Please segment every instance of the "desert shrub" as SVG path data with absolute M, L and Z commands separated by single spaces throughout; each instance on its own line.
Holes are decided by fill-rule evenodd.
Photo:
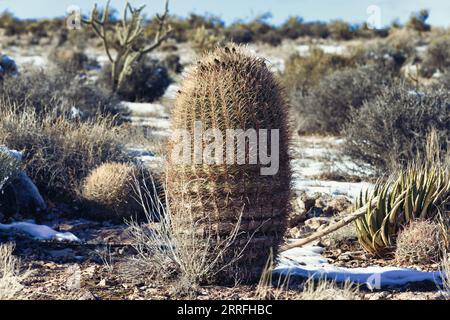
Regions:
M 139 170 L 134 164 L 118 163 L 105 163 L 96 168 L 86 177 L 81 188 L 81 195 L 84 201 L 89 205 L 92 216 L 98 218 L 110 218 L 116 220 L 122 220 L 128 218 L 135 218 L 139 216 L 142 210 L 141 205 L 136 198 L 134 187 L 134 182 L 140 174 Z
M 415 49 L 414 45 L 409 42 L 404 42 L 400 41 L 394 44 L 395 41 L 389 41 L 378 41 L 374 44 L 367 46 L 364 53 L 359 57 L 360 63 L 375 64 L 382 68 L 391 73 L 398 73 L 404 64 L 413 57 L 415 53 Z
M 340 20 L 338 20 L 332 22 L 328 24 L 328 27 L 331 37 L 337 40 L 350 40 L 354 35 L 354 31 L 350 24 Z
M 42 70 L 30 68 L 24 71 L 19 75 L 15 77 L 6 77 L 0 84 L 0 97 L 16 107 L 16 111 L 20 112 L 26 107 L 32 107 L 37 114 L 43 114 L 48 112 L 68 115 L 69 117 L 73 112 L 74 108 L 84 113 L 86 117 L 94 116 L 99 113 L 105 115 L 112 115 L 124 113 L 124 111 L 116 97 L 108 92 L 89 83 L 83 78 L 78 76 L 69 70 L 65 70 L 61 68 Z
M 5 29 L 5 35 L 8 36 L 12 36 L 21 34 L 25 32 L 26 31 L 26 27 L 24 22 L 16 17 L 9 11 L 5 10 L 7 11 L 2 12 L 0 16 L 0 28 Z
M 422 93 L 412 91 L 402 85 L 396 85 L 382 90 L 380 94 L 366 101 L 359 110 L 352 110 L 350 119 L 344 131 L 346 138 L 344 152 L 358 162 L 369 164 L 381 172 L 403 165 L 415 158 L 417 154 L 424 155 L 426 150 L 427 142 L 426 137 L 433 129 L 437 131 L 439 142 L 438 148 L 444 151 L 448 148 L 448 142 L 450 138 L 450 93 L 445 89 L 427 90 Z
M 156 60 L 152 60 L 142 59 L 141 61 L 137 62 L 133 68 L 133 72 L 127 75 L 125 80 L 118 90 L 117 95 L 123 100 L 135 102 L 151 102 L 162 96 L 172 81 L 165 66 Z M 103 69 L 99 80 L 102 87 L 111 90 L 111 65 L 107 64 Z
M 92 169 L 103 163 L 110 161 L 123 161 L 129 158 L 123 154 L 123 145 L 126 134 L 121 127 L 114 126 L 111 120 L 107 118 L 99 120 L 90 120 L 83 122 L 74 122 L 63 116 L 57 116 L 49 114 L 39 117 L 32 108 L 23 109 L 20 113 L 3 101 L 0 110 L 0 144 L 4 144 L 10 148 L 23 151 L 23 158 L 26 164 L 26 172 L 36 184 L 41 192 L 51 198 L 73 199 L 82 181 Z
M 423 9 L 418 12 L 411 15 L 410 19 L 406 24 L 408 28 L 415 30 L 419 32 L 430 31 L 431 27 L 426 21 L 428 20 L 429 16 L 429 11 L 425 9 Z
M 204 25 L 194 30 L 193 30 L 191 38 L 192 48 L 199 54 L 212 50 L 223 42 L 224 38 L 212 29 L 206 29 Z
M 65 70 L 68 72 L 75 74 L 79 71 L 85 69 L 86 64 L 88 61 L 88 57 L 81 51 L 72 49 L 68 49 L 54 48 L 50 53 L 49 57 L 53 63 L 57 65 L 59 69 Z
M 420 70 L 423 76 L 429 77 L 433 75 L 438 70 L 442 72 L 450 68 L 450 37 L 443 37 L 433 41 L 429 46 L 426 52 L 425 57 L 421 65 L 421 69 Z
M 163 63 L 169 71 L 170 71 L 177 74 L 182 72 L 183 70 L 183 66 L 180 61 L 180 56 L 176 54 L 168 54 L 163 61 Z
M 319 81 L 325 76 L 340 68 L 343 68 L 351 63 L 347 58 L 339 55 L 329 54 L 318 48 L 313 48 L 308 56 L 302 56 L 298 54 L 292 55 L 286 62 L 285 70 L 282 77 L 286 87 L 289 92 L 298 92 L 305 95 L 312 87 L 316 86 Z
M 277 46 L 281 44 L 283 39 L 281 35 L 275 30 L 269 30 L 269 31 L 265 33 L 259 37 L 259 41 L 269 44 L 272 46 Z
M 411 221 L 399 234 L 396 241 L 396 246 L 395 257 L 398 262 L 403 263 L 424 264 L 433 263 L 439 261 L 440 255 L 440 249 L 442 238 L 438 224 L 427 220 L 424 221 L 419 220 L 415 221 Z
M 298 114 L 299 120 L 299 131 L 305 132 L 340 133 L 351 117 L 351 111 L 360 108 L 366 100 L 379 93 L 381 89 L 392 82 L 392 78 L 389 73 L 385 72 L 376 65 L 370 65 L 354 68 L 349 68 L 337 71 L 323 78 L 315 88 L 306 96 L 295 96 L 292 100 Z
M 0 244 L 0 300 L 23 300 L 29 298 L 28 294 L 24 292 L 22 282 L 28 277 L 30 273 L 28 271 L 24 272 L 20 271 L 21 264 L 20 260 L 12 254 L 14 250 L 14 245 L 9 243 L 7 244 Z
M 249 43 L 254 41 L 254 35 L 251 30 L 249 30 L 245 28 L 239 28 L 231 26 L 228 30 L 227 28 L 226 35 L 228 40 L 236 43 L 243 44 Z

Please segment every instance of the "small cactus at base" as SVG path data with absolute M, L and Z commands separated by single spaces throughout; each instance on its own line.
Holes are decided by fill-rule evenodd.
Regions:
M 438 224 L 431 221 L 426 221 L 417 220 L 409 223 L 399 234 L 397 238 L 395 256 L 396 260 L 401 263 L 412 264 L 426 264 L 438 262 L 440 257 L 440 251 L 442 239 L 441 232 Z
M 289 210 L 291 175 L 288 152 L 289 141 L 287 107 L 283 90 L 263 60 L 250 54 L 242 47 L 231 45 L 205 54 L 199 63 L 188 73 L 175 102 L 172 115 L 172 131 L 183 130 L 189 133 L 194 132 L 197 123 L 201 123 L 203 130 L 216 129 L 225 137 L 227 130 L 267 129 L 269 133 L 273 128 L 279 131 L 279 148 L 271 150 L 279 155 L 279 168 L 275 175 L 261 175 L 261 169 L 265 167 L 260 160 L 251 164 L 247 156 L 245 164 L 229 163 L 226 158 L 221 162 L 206 163 L 196 156 L 195 148 L 209 145 L 204 135 L 199 142 L 190 143 L 189 150 L 194 159 L 190 164 L 179 163 L 172 154 L 178 142 L 179 137 L 172 136 L 168 144 L 167 191 L 171 219 L 176 224 L 184 226 L 184 232 L 196 237 L 200 246 L 206 246 L 205 264 L 211 269 L 205 282 L 216 283 L 232 283 L 237 279 L 246 283 L 257 281 L 272 251 L 276 256 L 278 246 L 282 242 Z M 237 142 L 225 143 L 225 138 L 219 144 L 223 146 L 223 156 L 231 147 L 236 160 Z
M 93 170 L 85 180 L 82 189 L 82 197 L 85 202 L 89 204 L 91 215 L 101 218 L 121 219 L 133 217 L 141 210 L 140 205 L 135 198 L 133 186 L 135 179 L 139 173 L 138 169 L 132 165 L 119 163 L 106 163 Z

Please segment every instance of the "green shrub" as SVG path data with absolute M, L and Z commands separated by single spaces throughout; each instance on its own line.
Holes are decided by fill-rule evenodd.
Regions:
M 356 199 L 355 209 L 360 208 L 364 205 L 372 202 L 374 198 L 379 197 L 375 205 L 368 205 L 364 215 L 355 221 L 359 242 L 367 252 L 375 254 L 382 255 L 394 248 L 397 236 L 402 227 L 416 220 L 424 220 L 436 218 L 440 211 L 446 212 L 449 208 L 448 203 L 450 196 L 450 173 L 447 167 L 434 160 L 418 162 L 408 165 L 407 169 L 400 171 L 386 181 L 379 181 L 371 194 L 361 192 L 360 196 Z
M 428 20 L 429 16 L 429 11 L 425 9 L 423 9 L 418 12 L 411 15 L 410 19 L 407 24 L 407 27 L 420 32 L 428 31 L 432 28 L 431 27 L 426 21 Z
M 359 110 L 352 110 L 350 119 L 344 131 L 346 139 L 345 148 L 345 153 L 357 161 L 371 165 L 380 172 L 404 165 L 415 158 L 418 154 L 424 156 L 427 144 L 426 136 L 433 130 L 437 131 L 439 148 L 443 151 L 448 149 L 450 138 L 450 92 L 444 89 L 426 90 L 422 93 L 412 91 L 402 85 L 396 85 L 382 90 L 380 94 L 366 101 Z

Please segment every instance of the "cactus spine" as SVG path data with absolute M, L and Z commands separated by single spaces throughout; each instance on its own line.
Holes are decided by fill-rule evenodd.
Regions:
M 267 129 L 269 133 L 273 129 L 279 129 L 279 150 L 270 148 L 272 153 L 279 152 L 279 168 L 275 175 L 261 175 L 261 168 L 265 167 L 259 158 L 256 164 L 251 164 L 249 157 L 251 146 L 247 143 L 245 164 L 233 164 L 226 161 L 210 164 L 197 162 L 198 158 L 195 153 L 195 143 L 189 147 L 194 160 L 191 164 L 179 163 L 172 154 L 179 138 L 172 135 L 168 145 L 167 190 L 170 212 L 173 221 L 186 223 L 185 231 L 194 234 L 211 248 L 211 259 L 224 239 L 237 230 L 234 240 L 231 244 L 223 245 L 218 263 L 210 273 L 209 282 L 221 283 L 232 282 L 236 274 L 243 282 L 255 282 L 266 264 L 271 251 L 275 254 L 284 234 L 286 219 L 290 209 L 289 203 L 291 178 L 288 151 L 289 140 L 287 106 L 283 90 L 266 65 L 264 60 L 248 54 L 244 48 L 235 45 L 219 48 L 207 54 L 188 72 L 174 105 L 172 116 L 172 132 L 183 129 L 190 133 L 194 133 L 196 124 L 201 123 L 204 131 L 217 128 L 225 137 L 228 129 Z M 204 147 L 209 143 L 204 135 L 199 144 Z M 223 139 L 224 153 L 229 150 L 230 144 Z M 238 141 L 233 140 L 233 150 L 237 151 Z M 264 143 L 258 138 L 258 148 Z M 272 141 L 270 135 L 266 141 Z M 187 219 L 188 215 L 194 219 Z

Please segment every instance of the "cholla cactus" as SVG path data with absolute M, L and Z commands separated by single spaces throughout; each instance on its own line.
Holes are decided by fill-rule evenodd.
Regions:
M 109 11 L 110 0 L 108 0 L 107 4 L 100 19 L 97 5 L 94 6 L 89 20 L 83 20 L 84 23 L 91 25 L 95 33 L 102 39 L 106 53 L 112 65 L 112 90 L 115 92 L 119 90 L 126 77 L 133 71 L 133 65 L 140 60 L 147 54 L 159 47 L 169 36 L 172 30 L 170 26 L 166 25 L 166 19 L 168 15 L 168 0 L 166 0 L 164 14 L 156 16 L 159 22 L 158 29 L 151 45 L 145 46 L 142 43 L 144 29 L 142 25 L 143 18 L 142 12 L 145 7 L 133 8 L 127 0 L 123 15 L 123 19 L 114 26 L 114 37 L 109 34 L 110 26 L 109 16 L 110 10 Z M 110 49 L 117 51 L 114 57 Z M 128 14 L 132 15 L 128 20 Z

